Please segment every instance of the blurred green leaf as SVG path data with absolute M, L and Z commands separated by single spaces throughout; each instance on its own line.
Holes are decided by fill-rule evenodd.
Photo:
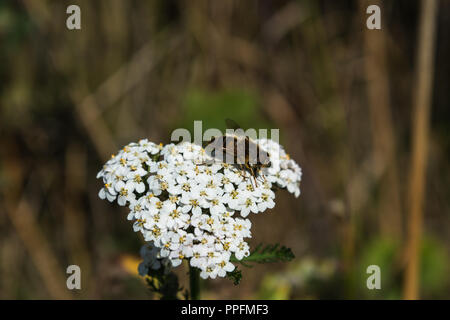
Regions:
M 175 126 L 186 128 L 192 133 L 193 131 L 193 121 L 198 120 L 203 120 L 203 130 L 210 128 L 217 128 L 224 131 L 226 128 L 225 121 L 226 117 L 235 120 L 243 129 L 252 128 L 270 128 L 269 123 L 264 120 L 259 109 L 260 103 L 257 94 L 248 90 L 240 89 L 226 89 L 214 92 L 197 89 L 189 89 L 186 94 L 183 101 L 182 119 Z
M 428 297 L 435 297 L 444 290 L 449 284 L 447 275 L 449 270 L 449 263 L 447 249 L 440 243 L 433 238 L 427 237 L 422 241 L 421 256 L 420 275 L 420 279 L 422 294 Z
M 378 238 L 364 248 L 359 271 L 357 276 L 361 294 L 367 298 L 402 299 L 403 276 L 402 278 L 403 270 L 400 261 L 401 248 L 399 244 L 387 238 Z M 432 297 L 436 296 L 444 290 L 449 284 L 447 279 L 448 265 L 448 257 L 445 247 L 427 235 L 422 241 L 420 257 L 420 284 L 422 297 Z M 368 275 L 365 269 L 370 265 L 378 265 L 381 270 L 381 290 L 368 290 L 366 286 L 366 282 Z
M 394 241 L 388 238 L 377 238 L 362 249 L 362 256 L 361 256 L 359 269 L 356 276 L 360 294 L 365 297 L 370 298 L 390 298 L 397 299 L 401 298 L 401 289 L 400 266 L 398 262 L 398 254 L 400 254 L 400 245 Z M 380 266 L 381 272 L 381 290 L 368 290 L 366 283 L 367 279 L 370 275 L 366 271 L 368 266 L 375 265 Z

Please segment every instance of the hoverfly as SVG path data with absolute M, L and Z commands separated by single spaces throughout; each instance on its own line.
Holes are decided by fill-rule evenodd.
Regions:
M 234 165 L 244 172 L 248 172 L 254 179 L 257 187 L 257 178 L 261 173 L 262 168 L 271 167 L 270 157 L 269 153 L 265 151 L 255 142 L 251 138 L 245 134 L 243 129 L 234 121 L 230 119 L 225 120 L 228 129 L 234 130 L 233 134 L 226 133 L 225 135 L 213 137 L 208 143 L 204 150 L 209 151 L 211 156 L 227 164 Z

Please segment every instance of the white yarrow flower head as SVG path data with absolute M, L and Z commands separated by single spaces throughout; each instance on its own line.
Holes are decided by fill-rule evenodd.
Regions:
M 281 145 L 271 140 L 263 139 L 255 140 L 261 148 L 269 153 L 271 166 L 262 170 L 256 181 L 248 173 L 241 170 L 236 166 L 220 162 L 208 156 L 203 148 L 195 144 L 185 142 L 178 144 L 159 145 L 142 138 L 138 143 L 130 143 L 107 161 L 96 177 L 102 179 L 103 185 L 99 192 L 99 197 L 129 208 L 128 220 L 133 221 L 133 230 L 142 234 L 147 244 L 142 247 L 141 254 L 143 261 L 139 266 L 139 274 L 144 275 L 163 266 L 176 268 L 185 258 L 192 267 L 200 268 L 200 277 L 205 278 L 223 277 L 235 269 L 231 259 L 241 260 L 251 253 L 246 239 L 251 237 L 251 223 L 248 218 L 253 214 L 259 214 L 275 206 L 275 188 L 284 189 L 298 197 L 300 193 L 301 169 L 297 163 L 288 156 Z

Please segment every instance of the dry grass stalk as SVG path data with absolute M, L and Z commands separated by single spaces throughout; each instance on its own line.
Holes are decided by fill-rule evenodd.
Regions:
M 391 114 L 390 93 L 390 88 L 386 58 L 386 36 L 387 28 L 380 30 L 371 30 L 364 27 L 364 38 L 365 74 L 367 82 L 367 86 L 368 102 L 370 110 L 370 118 L 372 125 L 373 155 L 372 165 L 375 177 L 380 184 L 379 188 L 381 193 L 378 210 L 379 223 L 382 234 L 398 240 L 402 238 L 402 221 L 399 188 L 397 173 L 395 136 Z M 382 1 L 372 1 L 362 0 L 360 3 L 360 9 L 362 13 L 369 5 L 374 4 L 382 7 Z
M 419 299 L 419 259 L 423 219 L 423 206 L 424 202 L 427 154 L 429 127 L 429 121 L 431 105 L 431 97 L 433 81 L 433 67 L 434 61 L 436 20 L 438 4 L 438 0 L 422 0 L 418 43 L 417 64 L 417 70 L 415 88 L 413 100 L 415 104 L 414 108 L 413 123 L 413 142 L 411 159 L 410 178 L 410 182 L 408 192 L 409 215 L 408 236 L 406 252 L 407 263 L 404 284 L 404 299 Z

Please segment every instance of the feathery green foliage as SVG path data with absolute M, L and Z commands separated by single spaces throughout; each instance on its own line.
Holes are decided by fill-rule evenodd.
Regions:
M 234 256 L 229 260 L 233 262 L 238 262 L 247 267 L 252 267 L 247 262 L 262 263 L 285 262 L 290 261 L 295 257 L 291 249 L 284 246 L 280 246 L 279 244 L 269 245 L 264 246 L 260 243 L 255 249 L 248 257 L 245 257 L 241 260 L 237 260 Z

